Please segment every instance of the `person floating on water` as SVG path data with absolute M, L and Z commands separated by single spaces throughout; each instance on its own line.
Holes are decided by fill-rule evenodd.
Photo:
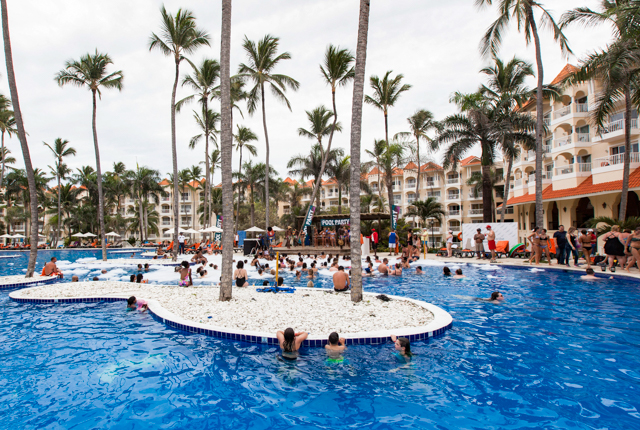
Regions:
M 594 270 L 591 268 L 587 268 L 586 270 L 586 274 L 581 276 L 581 279 L 586 280 L 598 280 L 601 278 L 596 277 L 595 274 Z
M 504 296 L 499 292 L 497 291 L 492 293 L 489 299 L 487 299 L 487 301 L 493 303 L 498 304 L 504 301 Z
M 304 341 L 308 337 L 308 333 L 303 331 L 296 334 L 292 328 L 288 328 L 284 331 L 278 331 L 276 335 L 280 346 L 282 350 L 282 354 L 283 358 L 290 360 L 295 360 L 298 356 L 298 352 L 301 346 Z

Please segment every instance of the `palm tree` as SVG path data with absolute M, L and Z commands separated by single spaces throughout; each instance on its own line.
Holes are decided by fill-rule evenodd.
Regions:
M 535 46 L 537 73 L 536 106 L 536 172 L 542 172 L 544 123 L 543 118 L 543 68 L 539 34 L 534 9 L 542 12 L 542 23 L 552 29 L 554 40 L 559 43 L 564 56 L 571 53 L 567 40 L 561 29 L 555 21 L 549 11 L 537 0 L 499 0 L 499 16 L 489 27 L 482 40 L 480 49 L 483 56 L 497 56 L 506 27 L 512 20 L 516 21 L 518 31 L 523 31 L 527 46 L 533 41 Z M 542 222 L 543 218 L 542 183 L 542 174 L 536 174 L 536 219 Z M 476 0 L 476 4 L 481 7 L 485 5 L 492 5 L 494 0 Z
M 472 186 L 472 192 L 476 197 L 482 194 L 483 198 L 483 210 L 484 208 L 484 196 L 483 191 L 485 176 L 480 172 L 473 172 L 469 177 L 466 182 L 467 185 Z M 495 212 L 494 206 L 495 208 L 494 190 L 499 187 L 496 186 L 502 179 L 494 168 L 489 169 L 490 195 L 490 208 L 492 216 L 490 222 L 495 222 L 494 216 Z M 506 204 L 503 207 L 503 213 L 505 212 Z
M 70 172 L 65 165 L 63 169 L 63 158 L 71 155 L 75 156 L 76 152 L 75 148 L 68 146 L 69 141 L 58 137 L 54 142 L 53 146 L 45 142 L 42 143 L 49 148 L 53 154 L 55 159 L 54 169 L 57 180 L 57 190 L 58 210 L 57 214 L 58 218 L 58 223 L 54 243 L 54 247 L 57 246 L 58 240 L 60 236 L 61 222 L 61 198 L 60 193 L 61 179 L 64 179 L 64 174 Z
M 7 99 L 5 96 L 0 94 L 0 121 L 1 143 L 1 148 L 0 150 L 4 155 L 5 151 L 5 146 L 4 142 L 5 132 L 10 137 L 17 132 L 15 125 L 15 117 L 13 112 L 9 109 L 11 105 L 11 100 Z M 5 168 L 5 164 L 3 160 L 1 171 L 0 169 L 0 187 L 2 186 L 4 177 Z
M 256 111 L 258 102 L 261 102 L 266 151 L 265 172 L 265 183 L 266 193 L 265 210 L 266 224 L 265 228 L 269 228 L 269 176 L 270 164 L 269 160 L 270 150 L 266 119 L 265 94 L 265 84 L 269 86 L 273 95 L 291 110 L 290 102 L 285 95 L 287 87 L 295 91 L 299 88 L 299 82 L 289 76 L 274 73 L 274 69 L 281 61 L 291 59 L 290 53 L 285 52 L 278 55 L 279 39 L 268 34 L 256 44 L 245 36 L 243 47 L 248 57 L 248 64 L 240 63 L 238 76 L 246 80 L 251 80 L 254 85 L 247 95 L 248 113 L 252 114 Z
M 404 76 L 400 73 L 394 78 L 390 78 L 392 71 L 387 71 L 382 80 L 376 75 L 370 77 L 370 85 L 373 90 L 373 96 L 365 96 L 364 101 L 382 111 L 384 115 L 385 135 L 385 141 L 389 145 L 388 120 L 388 112 L 389 108 L 394 106 L 403 92 L 408 91 L 412 86 L 408 84 L 400 84 Z
M 188 169 L 188 173 L 190 181 L 190 187 L 192 191 L 193 195 L 193 221 L 195 227 L 195 215 L 197 212 L 196 204 L 197 200 L 196 196 L 197 194 L 197 190 L 201 184 L 202 178 L 202 169 L 198 166 L 195 165 Z
M 210 184 L 213 174 L 210 160 L 207 154 L 209 154 L 208 147 L 208 140 L 211 139 L 213 141 L 216 148 L 214 151 L 218 149 L 218 145 L 216 133 L 218 133 L 217 124 L 220 119 L 220 115 L 211 109 L 205 111 L 203 106 L 203 110 L 201 115 L 194 111 L 194 117 L 198 126 L 202 132 L 191 139 L 189 145 L 190 149 L 194 149 L 198 142 L 205 136 L 206 149 L 205 156 L 205 183 Z M 206 215 L 202 223 L 208 226 L 210 214 L 211 212 L 208 197 L 210 185 L 205 185 L 205 197 L 204 195 L 205 208 L 204 212 Z
M 416 143 L 417 172 L 416 189 L 416 199 L 420 199 L 420 175 L 421 169 L 420 146 L 419 142 L 421 138 L 425 139 L 427 142 L 431 142 L 431 138 L 428 136 L 428 132 L 432 130 L 439 130 L 440 126 L 439 122 L 435 121 L 433 115 L 430 111 L 421 109 L 415 112 L 411 117 L 407 118 L 409 124 L 410 132 L 405 132 L 397 133 L 395 137 L 402 137 L 411 136 L 415 137 Z
M 637 41 L 637 29 L 628 29 L 628 16 L 632 11 L 631 0 L 602 1 L 602 12 L 596 12 L 584 6 L 564 13 L 561 19 L 561 29 L 575 22 L 587 27 L 605 24 L 612 24 L 614 31 L 614 41 L 605 50 L 591 54 L 581 61 L 581 69 L 567 79 L 567 83 L 583 82 L 596 79 L 602 84 L 602 89 L 595 101 L 595 109 L 590 116 L 600 132 L 605 131 L 609 116 L 616 111 L 619 102 L 624 100 L 624 129 L 625 145 L 620 208 L 618 218 L 623 221 L 626 217 L 631 157 L 631 104 L 639 105 L 640 93 L 640 66 L 637 61 L 640 47 Z
M 358 303 L 362 300 L 362 277 L 360 235 L 361 228 L 360 223 L 360 179 L 359 175 L 361 168 L 360 160 L 361 155 L 362 102 L 364 94 L 365 65 L 366 61 L 370 0 L 360 0 L 360 7 L 355 65 L 354 72 L 354 87 L 352 101 L 352 113 L 350 145 L 351 168 L 350 189 L 350 222 L 351 234 L 350 247 L 352 262 L 352 277 L 351 300 Z
M 16 159 L 12 156 L 11 155 L 10 156 L 11 152 L 8 148 L 4 147 L 6 148 L 0 149 L 0 158 L 3 164 L 14 164 L 16 163 Z M 9 166 L 4 166 L 9 169 L 14 169 L 13 167 Z
M 158 49 L 166 56 L 173 56 L 175 64 L 175 76 L 171 99 L 171 135 L 173 170 L 174 177 L 178 178 L 178 165 L 177 160 L 175 116 L 176 110 L 176 94 L 179 77 L 179 68 L 181 61 L 185 59 L 184 55 L 193 53 L 198 48 L 204 45 L 210 46 L 209 41 L 209 35 L 203 30 L 197 28 L 194 15 L 190 11 L 179 9 L 175 16 L 169 15 L 163 5 L 161 11 L 162 20 L 161 27 L 161 37 L 152 32 L 148 49 Z M 178 193 L 177 182 L 174 182 L 174 213 L 173 260 L 177 260 L 179 222 L 178 217 Z
M 442 223 L 442 218 L 445 214 L 442 204 L 438 202 L 436 198 L 428 197 L 425 201 L 418 200 L 414 201 L 407 212 L 405 216 L 418 216 L 426 227 L 426 219 L 434 219 Z
M 65 64 L 65 69 L 61 71 L 57 74 L 55 79 L 61 87 L 67 84 L 88 88 L 92 94 L 93 106 L 92 123 L 93 137 L 96 161 L 97 182 L 99 202 L 98 213 L 100 228 L 102 251 L 102 257 L 105 262 L 107 259 L 104 221 L 104 201 L 102 189 L 102 177 L 96 124 L 97 96 L 101 96 L 101 88 L 122 90 L 122 85 L 123 75 L 121 71 L 107 73 L 107 67 L 113 63 L 110 57 L 106 54 L 100 53 L 96 50 L 94 54 L 87 54 L 81 57 L 79 61 L 71 60 Z
M 482 68 L 481 73 L 488 75 L 488 84 L 482 86 L 481 92 L 494 100 L 495 104 L 502 109 L 501 120 L 506 126 L 512 126 L 527 119 L 516 113 L 516 108 L 521 106 L 533 96 L 532 91 L 525 87 L 526 78 L 534 75 L 532 65 L 515 57 L 506 64 L 501 59 L 493 57 L 494 65 Z M 503 139 L 501 143 L 502 152 L 508 163 L 504 190 L 507 197 L 510 187 L 510 178 L 514 159 L 520 156 L 520 148 L 512 141 Z M 527 150 L 535 150 L 535 138 L 530 137 L 519 142 Z M 506 199 L 503 205 L 500 222 L 504 222 Z M 529 124 L 526 129 L 533 131 L 535 124 Z
M 249 142 L 258 140 L 257 136 L 248 127 L 237 125 L 237 134 L 234 135 L 235 147 L 236 151 L 239 152 L 239 173 L 242 169 L 242 163 L 243 149 L 245 149 L 253 156 L 257 156 L 257 148 Z M 236 222 L 234 231 L 237 231 L 239 223 L 240 201 L 240 193 L 238 193 L 238 197 L 236 211 Z
M 333 177 L 336 181 L 338 186 L 338 214 L 342 214 L 342 194 L 343 184 L 348 184 L 350 179 L 350 155 L 345 157 L 338 157 L 334 159 L 332 164 L 329 165 L 328 171 L 329 175 Z
M 182 99 L 176 103 L 176 110 L 179 111 L 182 105 L 191 101 L 197 97 L 202 107 L 203 117 L 210 118 L 209 114 L 205 115 L 205 112 L 210 112 L 208 105 L 209 99 L 214 96 L 214 91 L 220 72 L 220 65 L 216 60 L 210 59 L 204 59 L 199 67 L 192 64 L 193 70 L 193 76 L 187 75 L 182 82 L 182 86 L 189 86 L 196 93 Z M 211 212 L 209 208 L 210 168 L 207 156 L 209 152 L 209 134 L 210 121 L 201 119 L 195 114 L 199 126 L 203 129 L 203 133 L 205 137 L 205 180 L 204 207 L 205 205 L 203 224 L 206 227 L 210 226 L 208 218 Z
M 0 4 L 2 17 L 2 22 L 4 49 L 8 80 L 18 136 L 21 146 L 25 167 L 30 198 L 31 222 L 36 225 L 38 224 L 38 209 L 36 183 L 24 126 L 22 115 L 20 108 L 19 99 L 13 64 L 8 17 L 7 4 L 6 0 L 0 0 Z M 26 276 L 28 278 L 32 277 L 34 273 L 37 256 L 37 250 L 38 234 L 37 229 L 31 231 L 30 246 L 30 252 Z
M 248 189 L 249 193 L 250 214 L 251 222 L 251 226 L 255 225 L 255 197 L 257 189 L 262 187 L 265 177 L 265 172 L 266 168 L 264 163 L 253 164 L 251 160 L 244 163 L 242 170 L 233 174 L 237 181 L 235 185 L 239 193 L 244 192 Z

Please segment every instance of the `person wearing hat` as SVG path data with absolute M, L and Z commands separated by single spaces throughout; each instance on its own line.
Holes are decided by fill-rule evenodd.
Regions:
M 487 236 L 488 243 L 488 247 L 491 253 L 491 258 L 490 262 L 492 263 L 496 263 L 496 244 L 495 240 L 496 236 L 490 225 L 486 226 L 487 231 L 486 238 Z
M 453 235 L 453 231 L 451 230 L 449 230 L 447 235 L 446 238 L 446 243 L 447 255 L 448 257 L 452 257 L 452 253 Z
M 477 228 L 477 232 L 474 236 L 474 237 L 477 259 L 483 259 L 485 258 L 484 253 L 484 249 L 483 242 L 485 239 L 485 235 L 481 233 L 481 228 Z

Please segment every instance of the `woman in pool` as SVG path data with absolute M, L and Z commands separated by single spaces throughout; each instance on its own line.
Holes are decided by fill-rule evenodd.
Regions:
M 298 356 L 298 351 L 303 341 L 307 338 L 308 334 L 307 332 L 301 332 L 295 333 L 292 328 L 288 328 L 284 331 L 277 331 L 277 337 L 280 346 L 282 350 L 282 354 L 283 358 L 290 360 L 295 360 Z
M 192 275 L 189 262 L 183 261 L 180 266 L 176 267 L 175 271 L 179 273 L 180 277 L 179 286 L 189 287 L 193 285 Z
M 462 270 L 463 269 L 458 269 L 455 271 L 455 275 L 451 278 L 456 279 L 461 279 L 466 278 L 465 274 L 464 276 Z
M 446 266 L 444 267 L 443 268 L 443 275 L 446 277 L 453 275 L 451 274 L 451 270 Z
M 497 291 L 492 293 L 489 299 L 487 299 L 488 302 L 495 303 L 499 303 L 504 300 L 504 296 L 499 292 Z
M 391 339 L 394 343 L 396 352 L 394 353 L 397 358 L 403 358 L 406 360 L 411 360 L 412 354 L 410 347 L 410 342 L 408 338 L 404 337 L 398 337 L 395 335 L 391 335 Z
M 235 280 L 237 287 L 249 287 L 248 280 L 248 275 L 246 269 L 244 269 L 244 261 L 239 261 L 233 275 L 233 280 Z

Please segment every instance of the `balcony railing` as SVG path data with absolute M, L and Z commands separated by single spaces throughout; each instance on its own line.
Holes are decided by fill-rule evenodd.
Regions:
M 512 207 L 507 207 L 504 211 L 505 214 L 513 214 L 514 212 L 514 208 Z M 498 208 L 497 211 L 498 214 L 502 214 L 503 208 Z
M 568 145 L 571 143 L 572 135 L 568 135 L 558 139 L 554 139 L 555 145 L 556 148 Z
M 571 105 L 568 105 L 554 112 L 554 119 L 557 119 L 567 115 L 570 113 L 571 113 Z
M 471 200 L 477 199 L 481 199 L 483 198 L 483 194 L 481 191 L 480 193 L 470 192 L 468 196 L 470 197 L 467 197 Z
M 591 163 L 575 163 L 573 164 L 554 168 L 554 176 L 561 175 L 571 174 L 575 172 L 582 173 L 587 173 L 591 172 Z
M 454 193 L 456 194 L 448 194 L 447 197 L 448 200 L 459 200 L 460 198 L 460 194 L 458 193 Z
M 415 189 L 416 187 L 416 182 L 414 181 L 410 182 L 407 182 L 405 188 L 412 189 L 412 188 Z
M 483 213 L 483 209 L 470 209 L 469 212 L 469 216 L 473 216 L 482 215 Z
M 432 198 L 436 200 L 436 201 L 440 201 L 441 199 L 441 195 L 439 194 L 427 194 L 427 198 Z
M 576 133 L 576 142 L 590 142 L 590 134 L 588 133 Z
M 580 113 L 584 113 L 589 111 L 588 108 L 588 104 L 586 103 L 579 103 L 577 104 L 576 105 L 576 112 Z
M 624 130 L 624 119 L 621 119 L 616 121 L 610 122 L 603 127 L 603 134 L 611 133 L 616 131 L 623 130 Z M 631 120 L 631 125 L 630 123 L 632 130 L 633 128 L 637 129 L 638 127 L 638 122 L 637 118 Z
M 542 178 L 543 182 L 552 179 L 553 175 L 552 171 L 547 171 L 542 174 Z M 536 178 L 536 174 L 530 174 L 528 178 L 528 184 L 532 185 L 535 184 Z
M 425 188 L 440 187 L 440 182 L 439 180 L 431 181 L 428 180 L 424 182 L 425 184 Z
M 447 212 L 448 216 L 459 216 L 460 214 L 460 210 L 448 210 Z
M 457 232 L 461 231 L 461 227 L 459 226 L 449 226 L 449 228 L 447 228 L 453 232 Z
M 523 180 L 521 177 L 520 179 L 516 179 L 514 182 L 514 186 L 517 187 L 521 187 L 523 184 Z
M 449 178 L 447 179 L 447 183 L 448 185 L 459 184 L 460 180 L 460 178 L 458 177 L 456 178 Z
M 168 214 L 171 213 L 170 209 L 162 209 L 162 213 L 164 214 Z
M 624 163 L 624 154 L 617 154 L 595 159 L 592 164 L 592 168 L 597 168 L 604 167 L 612 165 L 619 165 Z M 630 152 L 630 163 L 640 163 L 640 153 L 636 152 Z

